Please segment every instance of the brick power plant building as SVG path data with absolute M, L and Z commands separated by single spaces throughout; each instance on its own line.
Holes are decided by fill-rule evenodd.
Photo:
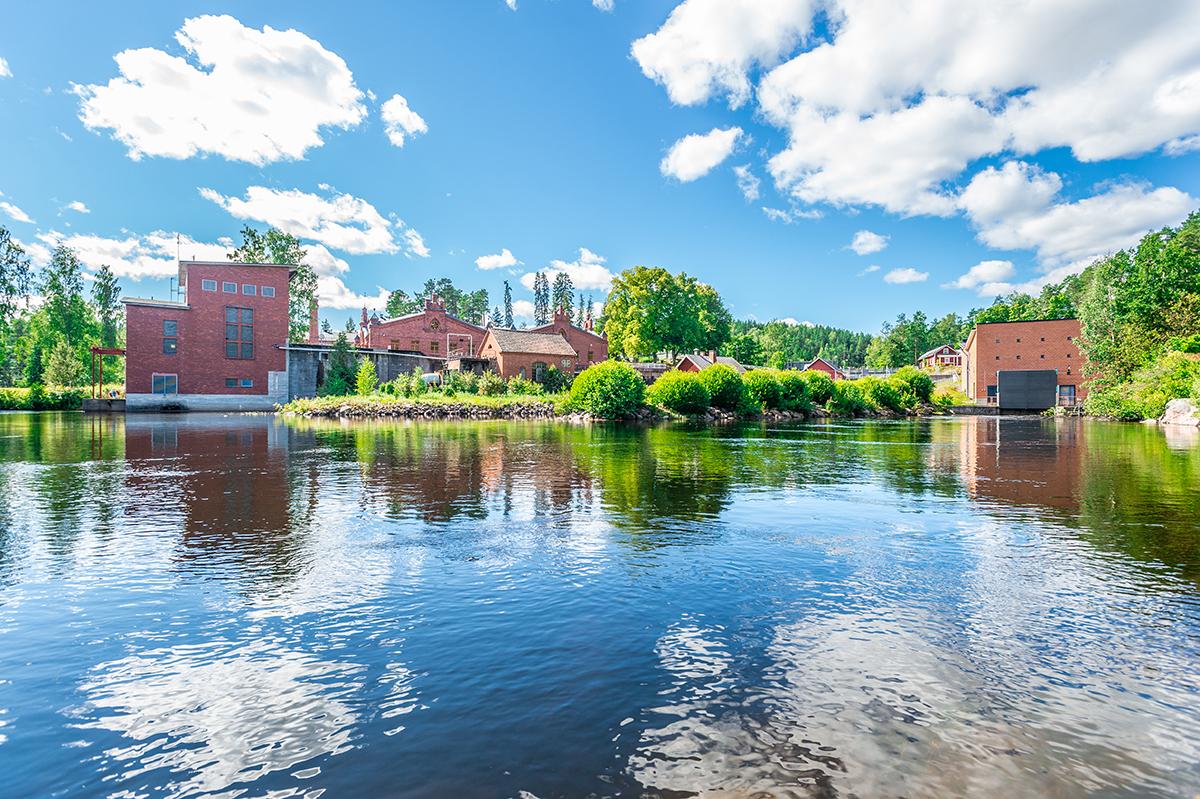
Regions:
M 976 403 L 1020 410 L 1041 410 L 1055 405 L 1072 406 L 1082 403 L 1087 393 L 1083 375 L 1084 359 L 1077 343 L 1080 335 L 1080 322 L 1076 319 L 983 323 L 972 330 L 963 349 L 962 379 L 964 392 Z
M 324 378 L 332 342 L 320 339 L 314 307 L 307 342 L 289 343 L 289 276 L 294 266 L 227 262 L 181 261 L 178 268 L 182 301 L 126 298 L 126 409 L 132 411 L 170 408 L 193 410 L 267 410 L 296 397 L 313 396 Z M 354 341 L 357 356 L 372 359 L 381 382 L 418 369 L 425 373 L 457 368 L 490 369 L 505 377 L 538 377 L 550 364 L 570 372 L 607 359 L 607 339 L 573 323 L 561 312 L 549 324 L 526 331 L 490 330 L 449 314 L 440 298 L 431 296 L 422 311 L 390 320 L 364 314 Z

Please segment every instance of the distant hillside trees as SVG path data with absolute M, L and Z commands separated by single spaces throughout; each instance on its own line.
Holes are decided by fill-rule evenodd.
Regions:
M 743 364 L 772 366 L 778 368 L 789 362 L 805 362 L 820 357 L 838 365 L 851 366 L 863 366 L 872 335 L 823 325 L 794 324 L 789 322 L 775 321 L 765 323 L 754 321 L 739 321 L 734 323 L 731 341 L 725 351 Z
M 423 311 L 426 300 L 436 294 L 445 304 L 446 309 L 449 314 L 474 324 L 481 324 L 484 317 L 488 314 L 491 303 L 486 289 L 467 291 L 457 288 L 448 277 L 426 280 L 421 289 L 411 295 L 400 289 L 390 292 L 386 306 L 386 314 L 392 318 Z

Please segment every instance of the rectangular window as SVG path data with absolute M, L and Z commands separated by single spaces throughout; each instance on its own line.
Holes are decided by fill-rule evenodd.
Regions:
M 177 353 L 178 346 L 176 338 L 163 338 L 163 354 L 173 355 Z
M 248 378 L 242 378 L 240 381 L 240 386 L 243 388 L 253 388 L 253 380 Z
M 411 347 L 412 351 L 420 352 L 420 348 L 419 341 L 415 339 L 411 341 Z
M 163 335 L 166 337 L 173 337 L 177 336 L 177 320 L 163 320 Z
M 238 385 L 238 378 L 225 378 L 225 386 L 228 388 L 236 388 Z
M 275 288 L 272 286 L 261 286 L 261 296 L 267 298 L 275 298 Z
M 201 282 L 202 291 L 217 292 L 217 281 L 214 279 L 203 279 Z
M 1058 387 L 1059 405 L 1072 406 L 1076 403 L 1076 385 L 1061 385 Z
M 177 341 L 177 320 L 163 320 L 163 338 L 162 353 L 172 355 L 176 354 L 178 346 Z
M 253 284 L 242 284 L 242 294 L 248 296 L 255 296 L 257 293 L 257 286 Z
M 438 341 L 430 341 L 430 350 L 435 353 L 438 352 Z
M 250 359 L 254 358 L 253 341 L 253 313 L 252 309 L 240 307 L 227 306 L 225 310 L 225 357 L 232 359 Z
M 230 293 L 237 294 L 237 283 L 233 282 L 222 282 L 222 289 L 223 293 Z
M 152 394 L 169 395 L 177 393 L 178 383 L 177 374 L 168 374 L 152 373 Z
M 986 388 L 987 403 L 992 404 L 996 403 L 998 395 L 997 385 L 988 385 Z

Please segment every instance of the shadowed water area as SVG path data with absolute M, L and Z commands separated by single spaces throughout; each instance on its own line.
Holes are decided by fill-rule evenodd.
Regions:
M 85 418 L 77 414 L 0 414 L 0 794 L 16 797 L 191 797 L 980 796 L 1193 796 L 1200 792 L 1200 447 L 1185 431 L 1077 420 L 975 418 L 692 429 L 521 423 L 351 423 L 240 416 Z

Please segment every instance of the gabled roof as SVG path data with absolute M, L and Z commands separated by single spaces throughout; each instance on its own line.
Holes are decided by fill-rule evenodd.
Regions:
M 935 355 L 944 349 L 949 349 L 957 353 L 958 352 L 958 348 L 950 344 L 942 344 L 924 353 L 918 357 L 918 361 Z
M 376 318 L 371 325 L 387 325 L 395 322 L 417 318 L 426 316 L 427 311 L 424 310 L 412 313 L 395 317 L 383 318 Z M 460 318 L 447 312 L 443 312 L 446 318 L 455 320 L 460 323 L 476 329 L 483 333 L 485 329 L 479 325 Z
M 590 330 L 588 330 L 572 323 L 567 322 L 561 326 L 572 328 L 579 332 L 584 333 L 600 341 L 606 341 L 605 337 Z M 550 322 L 530 329 L 530 332 L 543 332 L 556 331 L 560 325 L 558 322 L 552 321 Z
M 679 365 L 685 360 L 689 360 L 699 369 L 704 369 L 715 364 L 706 355 L 696 354 L 686 354 L 680 359 Z M 717 363 L 729 366 L 740 373 L 746 372 L 746 368 L 735 359 L 731 357 L 718 355 L 715 362 Z
M 576 352 L 560 333 L 542 333 L 494 328 L 487 332 L 495 341 L 498 350 L 502 353 L 518 353 L 559 356 L 577 356 Z

